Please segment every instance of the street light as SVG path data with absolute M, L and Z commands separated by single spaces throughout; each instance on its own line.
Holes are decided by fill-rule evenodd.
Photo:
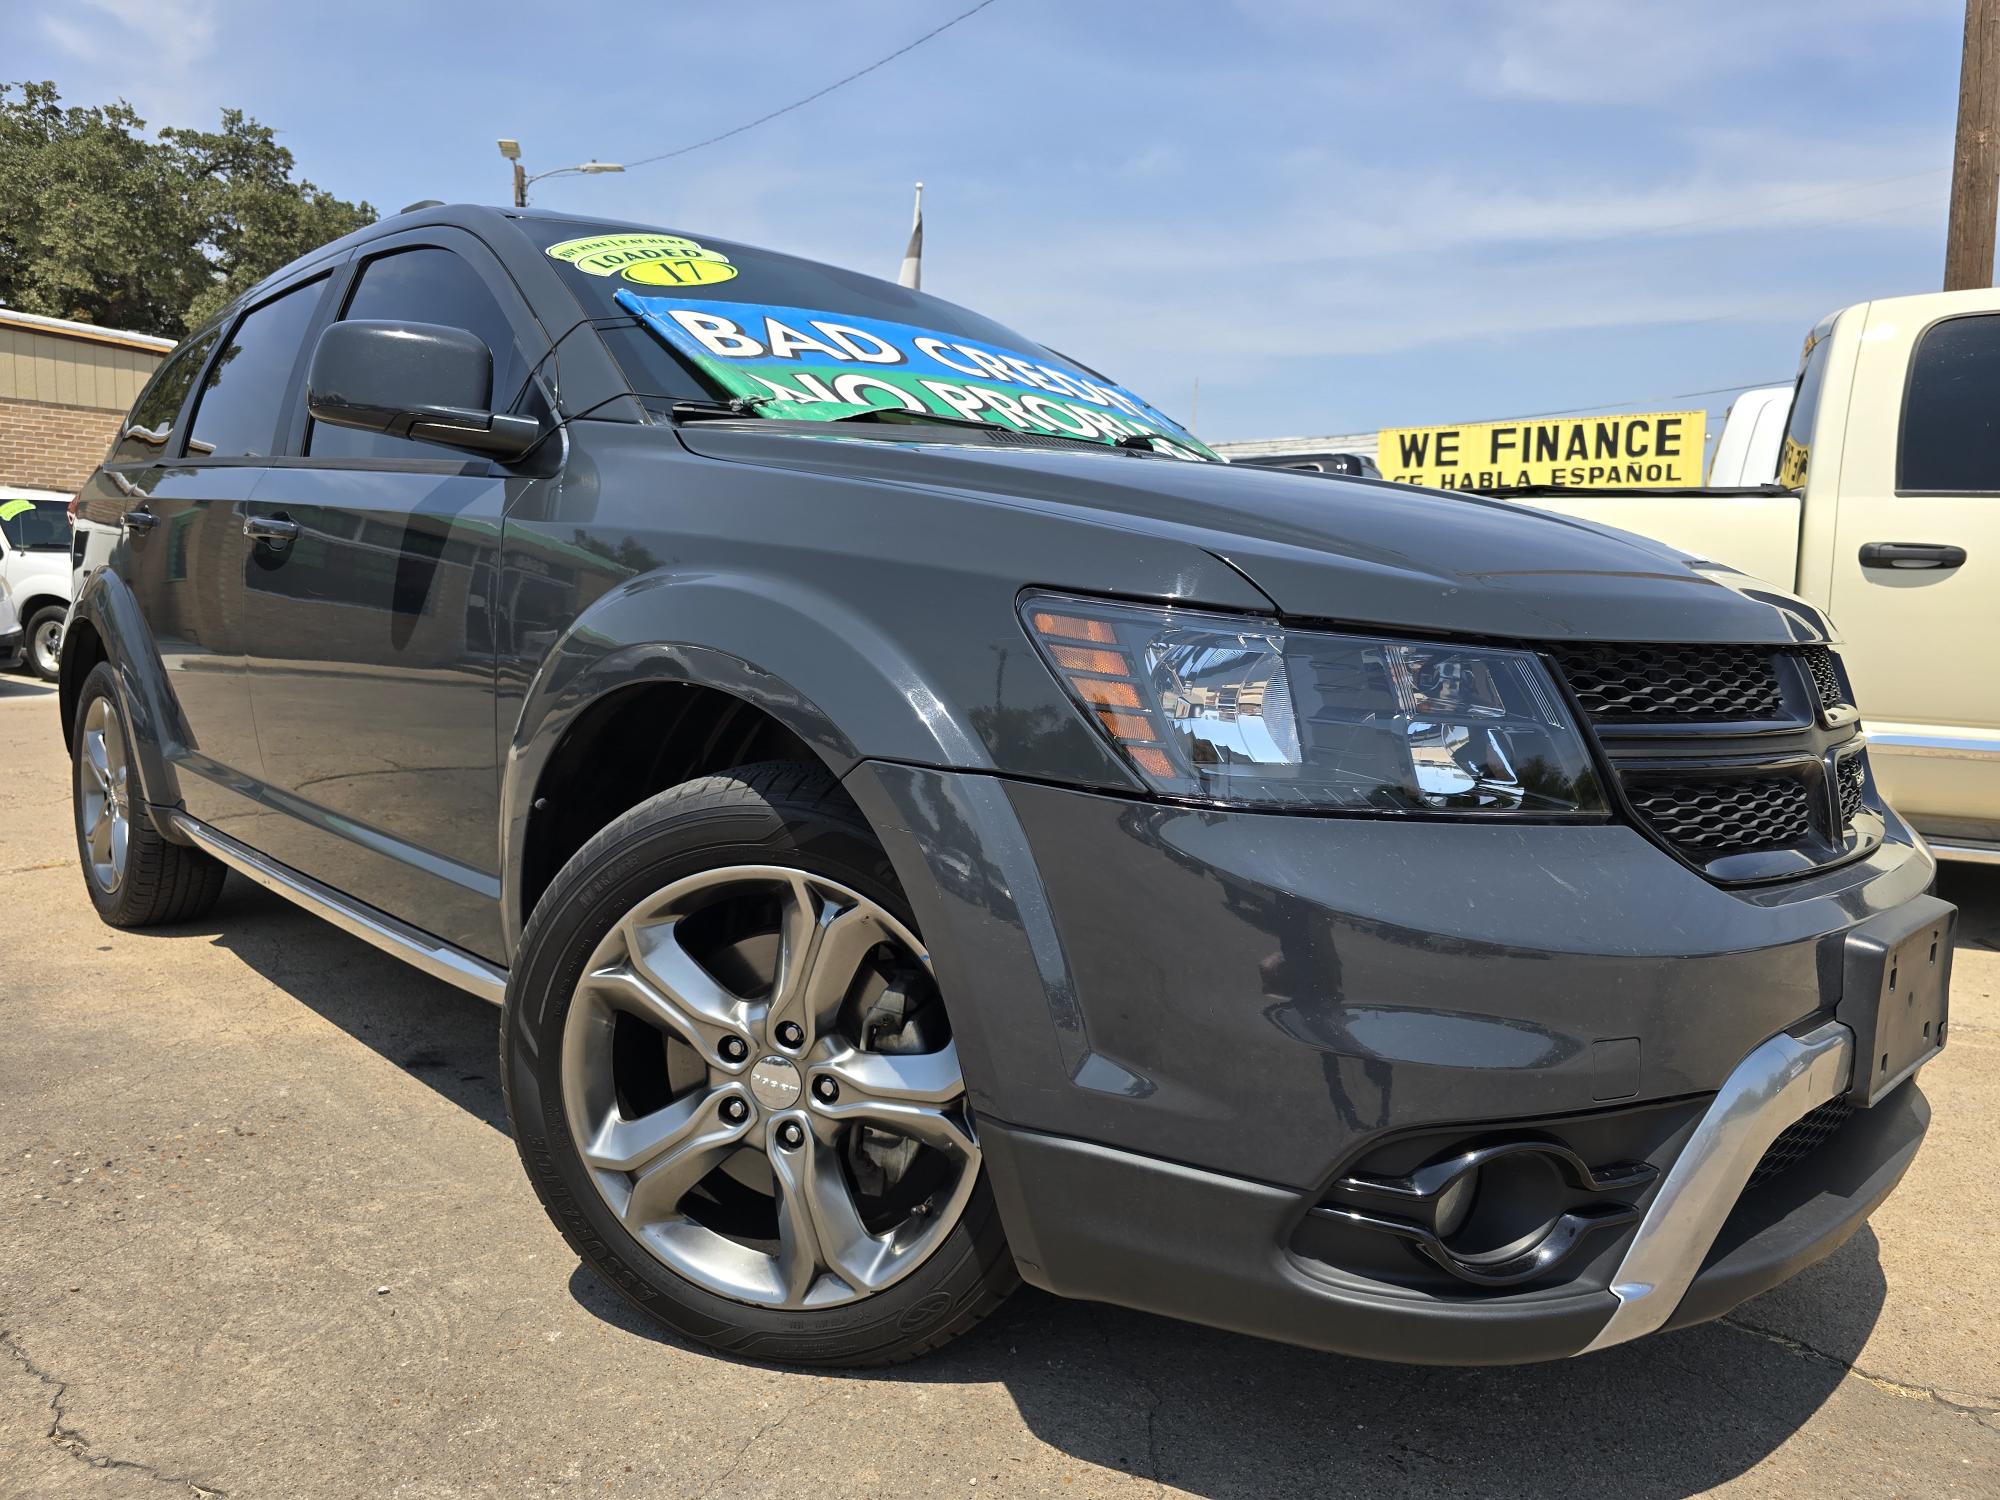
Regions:
M 593 159 L 581 164 L 553 169 L 529 176 L 521 161 L 521 152 L 518 140 L 502 137 L 497 143 L 501 155 L 512 164 L 514 204 L 517 208 L 527 207 L 527 188 L 533 183 L 549 177 L 568 174 L 597 175 L 607 173 L 622 173 L 625 169 L 622 164 L 602 162 Z

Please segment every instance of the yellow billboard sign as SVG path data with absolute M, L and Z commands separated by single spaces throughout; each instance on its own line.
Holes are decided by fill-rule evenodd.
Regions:
M 1378 464 L 1386 479 L 1444 489 L 1485 490 L 1530 486 L 1613 487 L 1674 487 L 1701 484 L 1707 413 L 1695 410 L 1388 429 L 1379 431 Z

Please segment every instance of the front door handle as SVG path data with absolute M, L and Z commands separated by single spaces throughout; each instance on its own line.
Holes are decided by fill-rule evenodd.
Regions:
M 272 516 L 247 516 L 243 524 L 243 535 L 259 542 L 288 543 L 297 537 L 299 528 L 297 523 L 280 514 Z
M 127 533 L 136 536 L 150 532 L 158 523 L 158 518 L 143 507 L 125 511 L 122 515 L 122 524 Z
M 1863 544 L 1859 553 L 1860 565 L 1867 568 L 1910 569 L 1946 569 L 1960 567 L 1968 558 L 1965 549 L 1956 545 L 1880 542 Z

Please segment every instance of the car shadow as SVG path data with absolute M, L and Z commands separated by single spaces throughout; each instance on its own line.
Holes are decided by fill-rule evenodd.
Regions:
M 41 698 L 54 699 L 57 695 L 56 685 L 31 676 L 18 676 L 10 672 L 0 671 L 0 701 Z
M 1708 1490 L 1756 1466 L 1797 1432 L 1831 1396 L 1877 1321 L 1887 1292 L 1872 1232 L 1865 1228 L 1834 1255 L 1771 1296 L 1839 1309 L 1821 1348 L 1808 1348 L 1761 1321 L 1756 1300 L 1721 1321 L 1576 1360 L 1513 1368 L 1402 1367 L 1322 1354 L 1109 1306 L 1068 1302 L 1025 1287 L 978 1329 L 934 1355 L 890 1370 L 832 1373 L 892 1389 L 936 1383 L 1002 1386 L 1035 1439 L 1079 1462 L 1219 1500 L 1407 1492 L 1489 1496 L 1601 1493 L 1664 1500 Z M 507 1133 L 496 1059 L 497 1008 L 423 975 L 245 881 L 232 877 L 217 908 L 198 926 L 160 930 L 208 936 L 306 1007 L 474 1117 Z M 719 1359 L 652 1320 L 581 1264 L 567 1282 L 576 1304 L 623 1334 Z M 1966 935 L 1991 944 L 2000 925 L 2000 872 L 1978 871 L 1975 890 L 1945 894 L 1974 903 Z M 779 1382 L 827 1377 L 776 1370 Z M 1774 1299 L 1769 1324 L 1785 1322 Z
M 240 877 L 232 874 L 216 907 L 196 926 L 150 929 L 166 935 L 201 933 L 321 1017 L 472 1116 L 509 1136 L 498 1069 L 499 1007 L 420 972 Z
M 1670 1500 L 1707 1491 L 1755 1467 L 1795 1435 L 1833 1393 L 1879 1316 L 1886 1292 L 1873 1233 L 1865 1228 L 1841 1250 L 1792 1284 L 1806 1294 L 1839 1302 L 1842 1333 L 1835 1347 L 1811 1350 L 1760 1324 L 1755 1300 L 1719 1323 L 1663 1335 L 1580 1359 L 1519 1367 L 1471 1368 L 1391 1365 L 1318 1353 L 1105 1305 L 1069 1302 L 1025 1287 L 978 1329 L 938 1353 L 888 1371 L 774 1373 L 779 1382 L 833 1376 L 885 1386 L 990 1384 L 1003 1387 L 1034 1438 L 1078 1462 L 1218 1500 L 1416 1493 L 1486 1497 L 1616 1493 L 1625 1500 Z M 631 1336 L 698 1349 L 657 1324 L 581 1265 L 569 1282 L 578 1305 Z

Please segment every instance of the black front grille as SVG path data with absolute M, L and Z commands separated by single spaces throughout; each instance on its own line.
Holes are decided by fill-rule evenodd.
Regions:
M 1783 698 L 1775 668 L 1776 652 L 1762 647 L 1590 644 L 1555 647 L 1551 652 L 1587 715 L 1603 723 L 1640 723 L 1673 719 L 1697 721 L 1744 721 L 1783 718 Z
M 1856 753 L 1840 757 L 1836 763 L 1837 786 L 1842 827 L 1851 824 L 1864 805 L 1865 791 L 1865 778 L 1861 754 Z
M 1835 1099 L 1819 1106 L 1802 1117 L 1777 1137 L 1753 1171 L 1746 1185 L 1746 1191 L 1756 1188 L 1796 1165 L 1822 1146 L 1854 1112 L 1854 1106 L 1845 1099 Z
M 1628 787 L 1634 806 L 1666 840 L 1699 863 L 1722 854 L 1787 845 L 1810 832 L 1810 796 L 1806 784 L 1794 776 L 1780 776 L 1641 782 Z
M 1806 647 L 1801 654 L 1810 675 L 1821 707 L 1830 711 L 1846 704 L 1848 696 L 1842 687 L 1832 651 L 1825 647 Z
M 1879 838 L 1864 826 L 1856 837 L 1855 819 L 1866 807 L 1865 758 L 1838 656 L 1819 645 L 1697 645 L 1565 642 L 1543 648 L 1576 697 L 1642 828 L 1713 878 L 1734 882 L 1781 878 L 1865 852 Z

